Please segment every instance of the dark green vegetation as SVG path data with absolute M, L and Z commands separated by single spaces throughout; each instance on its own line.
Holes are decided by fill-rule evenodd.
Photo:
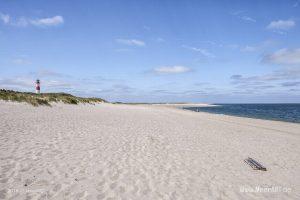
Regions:
M 12 101 L 19 102 L 26 102 L 34 106 L 44 105 L 51 106 L 50 103 L 53 102 L 62 102 L 68 104 L 88 103 L 91 104 L 97 103 L 106 102 L 106 101 L 100 98 L 89 98 L 77 97 L 70 94 L 64 93 L 46 93 L 38 94 L 27 92 L 19 92 L 10 90 L 0 89 L 0 100 Z

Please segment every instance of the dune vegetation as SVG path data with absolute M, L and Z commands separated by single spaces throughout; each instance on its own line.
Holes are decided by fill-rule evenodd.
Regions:
M 98 103 L 107 102 L 103 99 L 99 98 L 87 98 L 74 96 L 70 94 L 64 93 L 43 93 L 39 94 L 27 92 L 22 92 L 14 91 L 10 90 L 0 89 L 0 100 L 19 102 L 25 102 L 30 104 L 34 106 L 44 105 L 51 106 L 50 102 L 60 102 L 68 104 L 72 104 L 87 103 L 91 104 Z

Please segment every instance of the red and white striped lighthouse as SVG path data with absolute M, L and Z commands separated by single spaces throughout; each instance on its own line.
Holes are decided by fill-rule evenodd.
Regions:
M 39 94 L 40 94 L 40 81 L 38 78 L 36 81 L 36 93 Z

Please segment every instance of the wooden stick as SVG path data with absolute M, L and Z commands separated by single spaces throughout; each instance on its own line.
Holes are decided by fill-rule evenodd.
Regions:
M 244 160 L 247 164 L 251 166 L 254 170 L 258 170 L 267 171 L 267 169 L 262 165 L 260 163 L 249 157 L 248 158 Z

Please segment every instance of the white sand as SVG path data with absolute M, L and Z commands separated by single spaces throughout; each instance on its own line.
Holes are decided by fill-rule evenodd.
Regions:
M 187 111 L 163 106 L 123 105 L 101 104 L 95 106 L 89 105 L 69 105 L 57 104 L 52 107 L 34 107 L 22 104 L 0 102 L 0 165 L 1 169 L 0 186 L 0 199 L 80 199 L 215 199 L 300 199 L 300 125 L 298 124 L 234 117 Z M 242 161 L 249 156 L 257 160 L 267 167 L 267 172 L 254 170 Z M 272 187 L 273 191 L 255 192 L 242 192 L 242 188 L 251 189 L 256 187 L 267 189 Z

